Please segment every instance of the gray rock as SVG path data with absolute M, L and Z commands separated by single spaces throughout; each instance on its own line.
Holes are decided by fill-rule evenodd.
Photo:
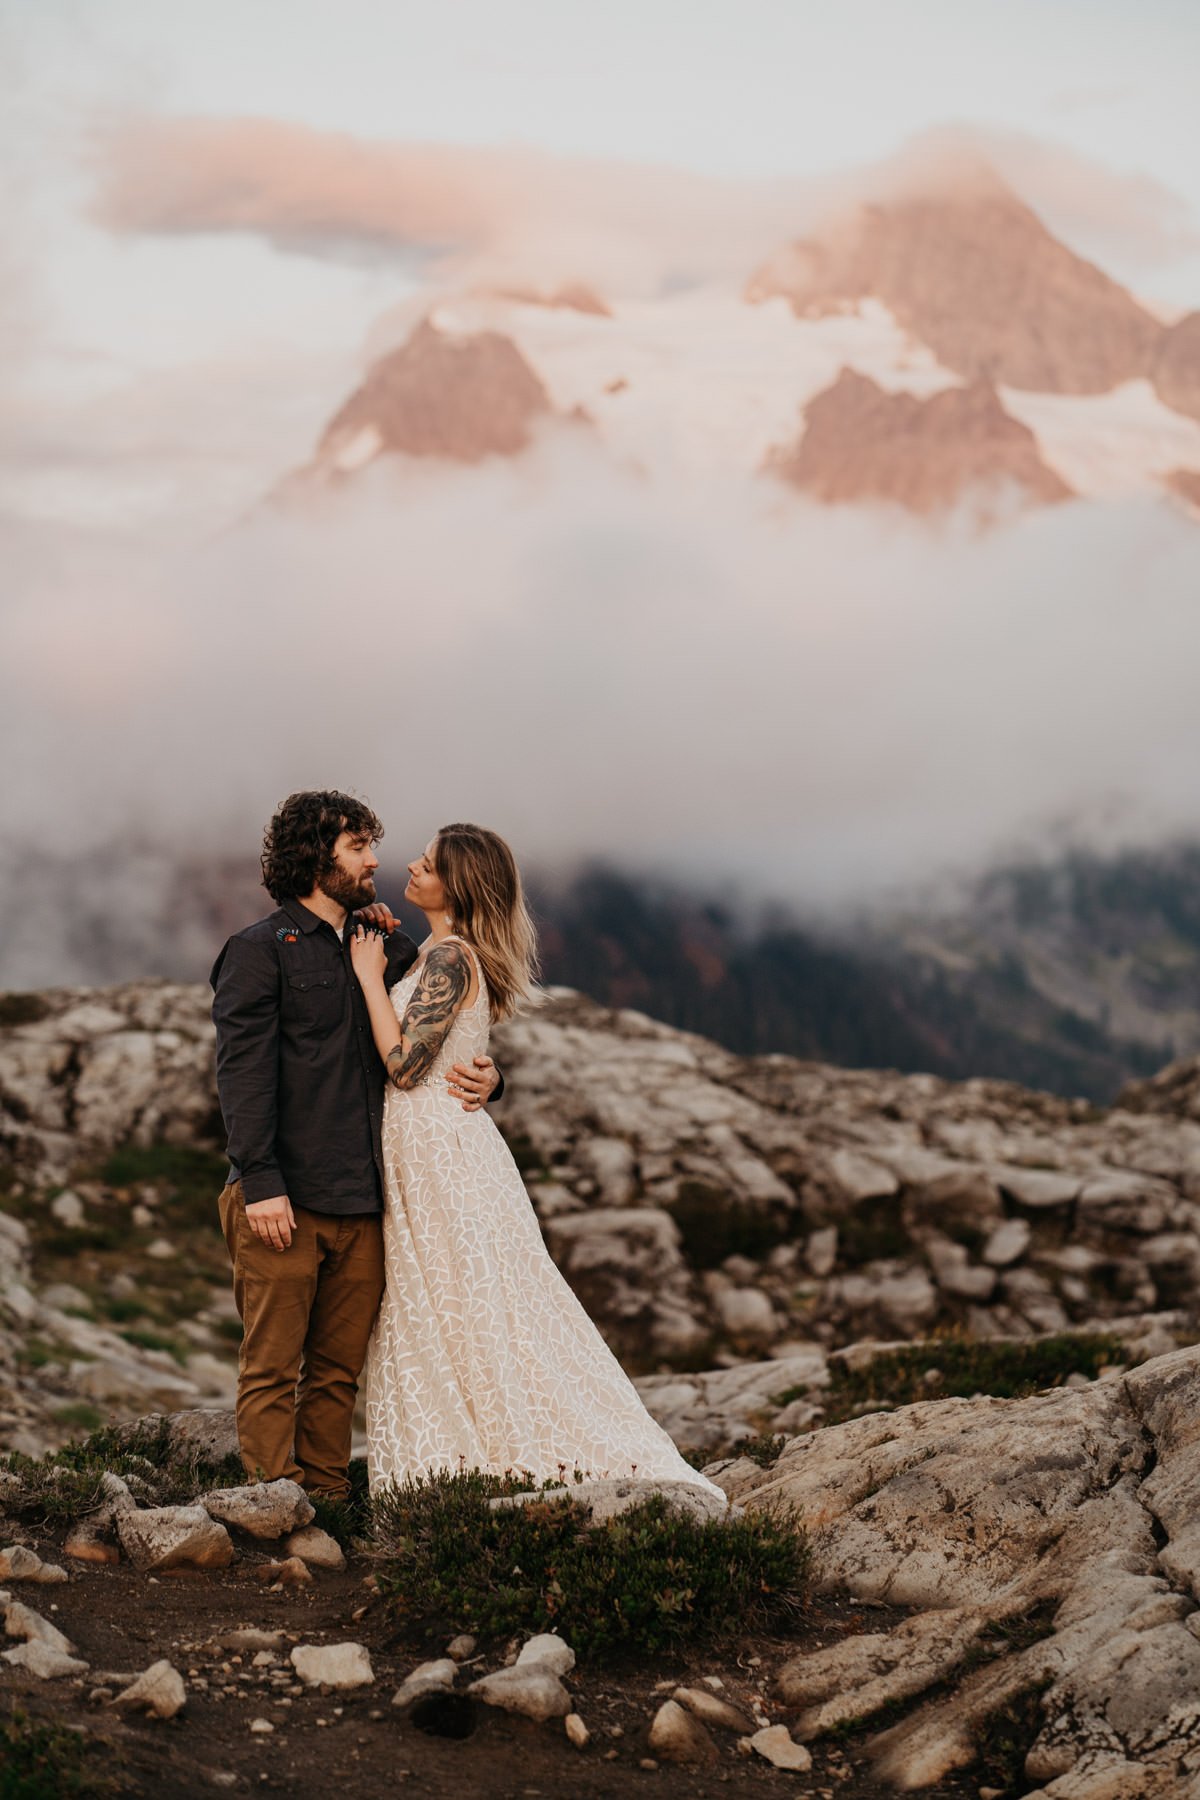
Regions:
M 291 1533 L 284 1542 L 283 1548 L 288 1556 L 297 1556 L 311 1568 L 338 1570 L 345 1568 L 346 1558 L 340 1544 L 332 1536 L 316 1526 L 309 1525 Z
M 746 1713 L 707 1688 L 681 1686 L 674 1689 L 671 1698 L 707 1726 L 735 1732 L 741 1735 L 752 1734 L 756 1726 Z
M 807 1772 L 812 1766 L 812 1755 L 804 1746 L 794 1742 L 786 1726 L 780 1724 L 759 1729 L 749 1739 L 752 1749 L 777 1768 L 799 1772 Z
M 68 1229 L 76 1229 L 84 1224 L 86 1217 L 86 1210 L 79 1196 L 70 1190 L 65 1190 L 50 1203 L 50 1210 L 55 1219 Z
M 1082 1184 L 1080 1178 L 1060 1171 L 1021 1167 L 1009 1165 L 994 1165 L 987 1172 L 998 1186 L 1020 1204 L 1031 1208 L 1042 1209 L 1069 1205 L 1080 1193 Z
M 561 1637 L 553 1633 L 541 1633 L 527 1640 L 518 1654 L 515 1667 L 542 1667 L 557 1676 L 562 1676 L 575 1667 L 575 1652 Z
M 260 1539 L 277 1539 L 308 1524 L 315 1515 L 315 1509 L 300 1486 L 286 1478 L 239 1487 L 212 1491 L 201 1496 L 200 1504 L 211 1517 L 243 1530 Z
M 168 1660 L 162 1659 L 153 1663 L 109 1703 L 116 1709 L 143 1711 L 162 1719 L 174 1718 L 186 1704 L 187 1695 L 184 1680 Z
M 744 1287 L 736 1287 L 722 1290 L 716 1298 L 716 1309 L 722 1329 L 733 1338 L 756 1343 L 767 1343 L 776 1335 L 777 1327 L 774 1311 L 768 1296 L 759 1289 Z
M 13 1601 L 5 1596 L 7 1602 L 5 1614 L 5 1628 L 8 1636 L 26 1640 L 66 1654 L 73 1654 L 75 1647 L 67 1636 L 38 1613 L 21 1602 Z
M 423 1662 L 412 1670 L 393 1696 L 392 1704 L 396 1706 L 406 1706 L 427 1693 L 448 1691 L 452 1689 L 458 1672 L 457 1663 L 449 1657 Z
M 472 1634 L 459 1634 L 452 1639 L 446 1647 L 446 1656 L 456 1663 L 461 1663 L 467 1661 L 474 1656 L 477 1646 L 477 1639 Z
M 674 1700 L 667 1700 L 659 1708 L 650 1726 L 648 1741 L 651 1751 L 662 1760 L 687 1766 L 707 1766 L 719 1761 L 719 1749 L 700 1720 Z
M 338 1689 L 351 1689 L 371 1684 L 375 1679 L 368 1652 L 364 1646 L 354 1641 L 327 1646 L 299 1645 L 292 1650 L 290 1660 L 301 1680 L 308 1686 L 325 1686 Z
M 35 1552 L 22 1545 L 11 1545 L 0 1550 L 0 1580 L 26 1581 L 41 1585 L 59 1584 L 68 1580 L 67 1572 L 58 1565 L 43 1562 Z
M 1014 1218 L 999 1224 L 990 1235 L 983 1251 L 983 1262 L 993 1267 L 1002 1268 L 1020 1260 L 1028 1249 L 1032 1236 L 1032 1227 L 1026 1219 Z
M 32 1639 L 2 1653 L 2 1659 L 12 1666 L 20 1668 L 40 1679 L 49 1680 L 82 1675 L 88 1671 L 87 1662 L 37 1639 Z
M 468 1693 L 486 1704 L 527 1716 L 539 1722 L 558 1717 L 565 1718 L 572 1710 L 571 1696 L 556 1675 L 545 1664 L 535 1664 L 504 1668 L 471 1683 Z
M 234 1547 L 223 1525 L 212 1518 L 202 1505 L 193 1505 L 122 1511 L 117 1515 L 116 1525 L 122 1547 L 136 1568 L 144 1572 L 184 1565 L 206 1568 L 225 1568 L 234 1558 Z

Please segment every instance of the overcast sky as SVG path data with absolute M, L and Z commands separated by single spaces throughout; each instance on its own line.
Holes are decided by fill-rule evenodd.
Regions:
M 0 0 L 0 521 L 12 659 L 0 663 L 0 714 L 38 780 L 9 798 L 6 830 L 35 830 L 48 808 L 71 843 L 136 828 L 248 842 L 285 785 L 340 780 L 411 814 L 418 839 L 442 814 L 481 809 L 542 856 L 598 850 L 803 897 L 841 897 L 1021 842 L 1026 828 L 1105 814 L 1143 835 L 1189 821 L 1200 731 L 1194 703 L 1196 527 L 1153 501 L 1034 519 L 990 542 L 957 535 L 939 547 L 916 525 L 774 512 L 756 488 L 653 494 L 582 453 L 523 472 L 494 467 L 430 488 L 367 486 L 335 533 L 262 524 L 222 537 L 310 448 L 355 381 L 374 322 L 420 284 L 440 218 L 464 250 L 508 255 L 602 214 L 608 247 L 638 236 L 660 255 L 621 266 L 665 283 L 679 244 L 748 275 L 754 230 L 802 229 L 803 195 L 942 127 L 966 127 L 1062 238 L 1167 313 L 1200 305 L 1199 4 L 1173 0 L 604 0 L 27 0 Z M 434 656 L 448 615 L 479 650 L 462 691 L 463 724 L 442 756 L 443 695 L 404 698 L 403 659 L 364 645 L 327 701 L 331 624 L 341 644 L 348 598 Z M 418 157 L 442 197 L 421 232 L 376 228 L 380 196 Z M 427 810 L 412 803 L 411 748 L 396 749 L 401 704 L 432 776 Z M 309 199 L 323 230 L 294 228 Z M 395 617 L 416 584 L 422 616 Z

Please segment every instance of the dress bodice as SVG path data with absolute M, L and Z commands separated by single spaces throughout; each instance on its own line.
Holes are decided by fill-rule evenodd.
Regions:
M 462 944 L 470 958 L 478 986 L 475 999 L 458 1011 L 428 1073 L 415 1086 L 429 1088 L 444 1093 L 447 1075 L 455 1063 L 470 1063 L 473 1057 L 486 1054 L 490 1032 L 490 1011 L 486 986 L 479 960 L 473 949 L 463 939 L 453 935 L 438 942 L 454 941 Z M 401 1021 L 419 982 L 427 950 L 389 993 L 397 1019 Z

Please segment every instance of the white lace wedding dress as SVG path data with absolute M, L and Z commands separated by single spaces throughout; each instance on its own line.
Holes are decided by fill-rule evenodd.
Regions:
M 364 1369 L 369 1485 L 438 1470 L 519 1471 L 537 1478 L 629 1476 L 679 1480 L 721 1493 L 683 1460 L 669 1436 L 657 1425 L 549 1255 L 518 1169 L 487 1109 L 466 1113 L 445 1087 L 448 1068 L 486 1051 L 490 1025 L 486 988 L 472 952 L 480 993 L 458 1015 L 425 1082 L 407 1091 L 387 1087 L 382 1140 L 387 1180 L 384 1219 L 386 1290 Z M 420 976 L 416 967 L 391 990 L 394 1010 L 401 1019 Z

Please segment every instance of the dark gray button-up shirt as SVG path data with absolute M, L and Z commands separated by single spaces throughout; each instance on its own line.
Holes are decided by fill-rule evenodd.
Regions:
M 229 939 L 212 969 L 213 1017 L 217 1032 L 217 1081 L 234 1180 L 240 1178 L 246 1203 L 286 1194 L 294 1205 L 331 1215 L 378 1212 L 384 1189 L 380 1142 L 385 1076 L 373 1039 L 362 991 L 351 965 L 348 942 L 300 901 L 291 899 L 270 915 Z M 411 966 L 418 952 L 412 940 L 397 929 L 387 939 L 387 983 L 390 988 Z

